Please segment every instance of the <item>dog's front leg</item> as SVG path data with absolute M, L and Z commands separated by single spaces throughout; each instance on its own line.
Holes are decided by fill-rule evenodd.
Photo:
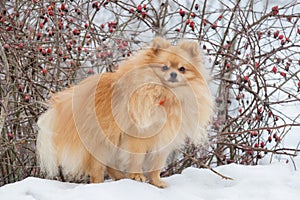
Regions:
M 138 181 L 143 182 L 147 181 L 146 180 L 146 178 L 143 173 L 143 165 L 145 157 L 143 154 L 137 154 L 132 152 L 130 156 L 130 158 L 128 162 L 128 167 L 127 171 L 128 175 L 127 174 L 128 178 Z
M 145 162 L 147 167 L 146 169 L 148 173 L 149 181 L 149 183 L 156 186 L 160 188 L 165 188 L 169 185 L 167 183 L 162 180 L 161 181 L 160 174 L 161 170 L 163 167 L 167 158 L 168 154 L 169 153 L 165 152 L 161 151 L 163 152 L 159 152 L 148 157 Z

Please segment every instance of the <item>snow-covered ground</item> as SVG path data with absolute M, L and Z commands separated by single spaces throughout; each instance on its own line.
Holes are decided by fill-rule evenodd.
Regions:
M 114 200 L 118 199 L 127 200 L 132 200 L 139 199 L 144 200 L 163 199 L 214 200 L 274 200 L 298 200 L 300 197 L 300 157 L 296 157 L 293 162 L 280 162 L 276 161 L 269 165 L 247 166 L 232 164 L 215 168 L 219 172 L 234 179 L 233 181 L 221 179 L 219 176 L 206 169 L 187 168 L 182 174 L 175 175 L 164 179 L 170 186 L 165 189 L 160 189 L 146 183 L 142 183 L 130 180 L 122 180 L 114 182 L 107 182 L 99 184 L 76 184 L 47 180 L 36 178 L 28 178 L 22 181 L 6 185 L 0 188 L 0 200 L 68 200 L 97 199 Z

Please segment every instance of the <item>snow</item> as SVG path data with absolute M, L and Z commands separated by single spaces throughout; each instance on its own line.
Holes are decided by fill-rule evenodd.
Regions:
M 145 200 L 162 199 L 170 199 L 174 200 L 178 199 L 201 200 L 242 200 L 254 199 L 265 200 L 280 200 L 284 199 L 293 200 L 299 199 L 300 193 L 300 171 L 295 169 L 300 169 L 300 157 L 296 157 L 293 162 L 275 161 L 270 165 L 245 166 L 233 164 L 217 167 L 214 169 L 222 174 L 230 177 L 234 179 L 233 181 L 224 179 L 207 169 L 186 168 L 182 174 L 178 174 L 164 179 L 170 186 L 165 189 L 160 189 L 146 183 L 142 183 L 126 179 L 114 182 L 110 181 L 98 184 L 84 184 L 64 183 L 56 181 L 30 177 L 22 181 L 6 185 L 0 188 L 0 200 L 7 200 L 76 200 L 87 199 L 91 200 L 96 199 L 114 200 L 118 199 L 129 200 L 141 199 Z

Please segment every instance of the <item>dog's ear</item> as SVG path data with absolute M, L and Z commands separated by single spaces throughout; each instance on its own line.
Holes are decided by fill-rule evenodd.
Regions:
M 158 37 L 154 38 L 154 39 L 152 43 L 152 46 L 151 47 L 154 52 L 156 52 L 162 49 L 166 49 L 167 48 L 171 46 L 169 45 L 171 45 L 169 41 L 161 37 Z
M 194 56 L 198 56 L 200 52 L 199 50 L 199 46 L 197 42 L 191 41 L 183 41 L 179 42 L 178 46 L 189 53 L 190 55 Z

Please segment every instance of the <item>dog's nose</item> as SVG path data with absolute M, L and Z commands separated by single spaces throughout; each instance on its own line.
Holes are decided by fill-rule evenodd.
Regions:
M 177 77 L 177 73 L 175 72 L 171 72 L 170 75 L 171 78 L 174 79 Z

